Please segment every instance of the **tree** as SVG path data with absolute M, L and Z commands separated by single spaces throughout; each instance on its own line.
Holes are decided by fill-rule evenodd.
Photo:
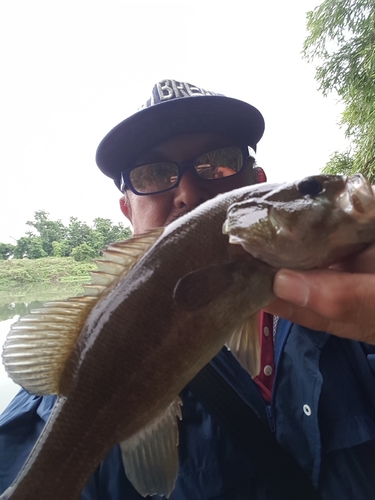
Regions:
M 324 169 L 326 173 L 341 173 L 350 174 L 361 171 L 373 184 L 375 180 L 375 7 L 374 0 L 325 0 L 321 5 L 307 13 L 307 27 L 309 34 L 304 43 L 303 55 L 310 62 L 317 62 L 316 79 L 319 83 L 319 88 L 324 95 L 335 91 L 346 107 L 342 115 L 341 123 L 345 128 L 345 132 L 351 143 L 350 149 L 345 152 L 335 152 Z
M 114 225 L 110 219 L 99 218 L 95 218 L 93 226 L 94 228 L 89 236 L 88 243 L 91 247 L 96 249 L 98 257 L 100 255 L 100 251 L 104 249 L 108 245 L 115 242 L 125 240 L 130 238 L 132 234 L 130 228 L 125 226 L 121 223 Z
M 36 259 L 48 256 L 43 247 L 43 242 L 41 238 L 33 235 L 29 235 L 20 238 L 17 242 L 14 251 L 14 257 L 18 259 L 27 258 L 32 259 Z
M 71 246 L 67 240 L 65 240 L 60 242 L 54 241 L 52 242 L 53 252 L 52 256 L 57 257 L 65 257 L 70 255 L 72 249 Z
M 129 227 L 125 227 L 122 223 L 116 224 L 118 225 L 113 225 L 110 219 L 106 219 L 98 217 L 94 219 L 94 230 L 98 231 L 102 235 L 103 239 L 103 246 L 109 245 L 111 243 L 122 240 L 128 239 L 131 235 L 131 231 Z
M 89 241 L 92 230 L 92 228 L 85 223 L 80 221 L 75 217 L 70 217 L 68 226 L 66 230 L 66 238 L 70 245 L 71 249 Z
M 43 249 L 47 255 L 52 256 L 53 254 L 53 247 L 52 243 L 55 241 L 60 242 L 65 238 L 66 230 L 65 226 L 60 220 L 54 221 L 49 220 L 49 213 L 43 210 L 39 210 L 34 213 L 34 221 L 27 221 L 26 224 L 34 228 L 39 234 L 42 244 Z M 31 231 L 28 236 L 32 236 Z
M 82 243 L 82 244 L 74 248 L 71 253 L 71 256 L 77 261 L 91 260 L 97 256 L 97 252 L 91 247 L 86 243 Z
M 11 244 L 3 243 L 0 242 L 0 260 L 6 260 L 13 255 L 15 248 L 15 246 Z
M 112 226 L 111 237 L 112 235 L 112 240 L 110 243 L 118 241 L 120 241 L 128 239 L 132 236 L 132 232 L 130 228 L 131 227 L 126 227 L 121 223 L 116 224 L 118 225 L 114 225 Z
M 17 242 L 16 246 L 8 245 L 0 243 L 0 259 L 5 259 L 12 255 L 16 258 L 22 258 L 26 257 L 32 259 L 49 256 L 64 257 L 72 255 L 77 260 L 85 260 L 91 258 L 100 257 L 100 251 L 109 244 L 117 241 L 126 239 L 131 237 L 131 231 L 129 227 L 125 227 L 122 223 L 117 224 L 113 224 L 110 219 L 98 218 L 95 219 L 92 227 L 74 217 L 70 217 L 67 228 L 60 220 L 54 221 L 50 220 L 48 212 L 43 210 L 39 210 L 34 213 L 34 220 L 26 222 L 39 234 L 35 234 L 31 231 L 27 232 L 25 236 L 21 237 Z
M 103 234 L 99 231 L 95 229 L 92 229 L 90 233 L 87 243 L 91 248 L 95 249 L 97 256 L 100 256 L 100 252 L 105 246 L 104 242 L 105 238 Z

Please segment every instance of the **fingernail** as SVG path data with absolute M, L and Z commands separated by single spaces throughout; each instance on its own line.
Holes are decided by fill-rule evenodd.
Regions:
M 282 299 L 293 303 L 300 306 L 304 306 L 307 304 L 309 297 L 309 288 L 305 280 L 300 274 L 288 270 L 284 270 L 277 273 L 274 284 L 274 292 L 276 296 Z

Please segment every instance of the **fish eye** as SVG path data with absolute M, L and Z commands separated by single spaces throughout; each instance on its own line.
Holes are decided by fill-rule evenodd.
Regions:
M 298 187 L 299 192 L 303 195 L 309 195 L 313 197 L 318 195 L 319 194 L 323 191 L 323 187 L 322 183 L 318 180 L 314 178 L 307 178 L 299 183 L 297 187 Z

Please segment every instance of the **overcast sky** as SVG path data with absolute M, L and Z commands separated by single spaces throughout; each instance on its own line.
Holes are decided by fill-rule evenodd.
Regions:
M 340 109 L 334 97 L 323 98 L 317 90 L 313 69 L 300 55 L 305 34 L 305 13 L 318 4 L 320 0 L 212 1 L 128 1 L 101 0 L 60 2 L 19 0 L 1 2 L 0 11 L 3 83 L 1 89 L 1 175 L 0 194 L 1 204 L 0 241 L 13 242 L 29 229 L 25 224 L 39 208 L 48 211 L 52 219 L 62 219 L 66 224 L 71 215 L 89 223 L 98 216 L 125 222 L 118 206 L 119 193 L 110 180 L 97 169 L 94 158 L 97 145 L 105 134 L 147 100 L 154 83 L 165 78 L 187 81 L 200 87 L 244 100 L 258 107 L 265 117 L 266 131 L 258 149 L 258 161 L 265 169 L 270 181 L 290 180 L 319 172 L 333 151 L 343 147 L 343 133 L 337 126 Z

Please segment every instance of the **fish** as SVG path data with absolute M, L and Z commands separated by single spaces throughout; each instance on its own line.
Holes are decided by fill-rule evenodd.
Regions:
M 164 228 L 157 228 L 107 247 L 90 284 L 85 285 L 85 295 L 62 301 L 49 302 L 17 321 L 11 328 L 4 345 L 2 356 L 5 368 L 14 381 L 33 394 L 57 394 L 58 398 L 49 419 L 17 478 L 1 496 L 0 500 L 56 500 L 77 499 L 90 476 L 109 450 L 119 442 L 126 474 L 140 495 L 171 495 L 178 472 L 178 420 L 184 417 L 179 393 L 226 344 L 253 378 L 259 371 L 259 336 L 254 326 L 254 316 L 274 300 L 273 287 L 274 276 L 280 267 L 303 269 L 328 266 L 361 250 L 375 241 L 375 198 L 370 184 L 360 175 L 350 177 L 317 175 L 290 183 L 253 185 L 227 192 L 209 200 Z

